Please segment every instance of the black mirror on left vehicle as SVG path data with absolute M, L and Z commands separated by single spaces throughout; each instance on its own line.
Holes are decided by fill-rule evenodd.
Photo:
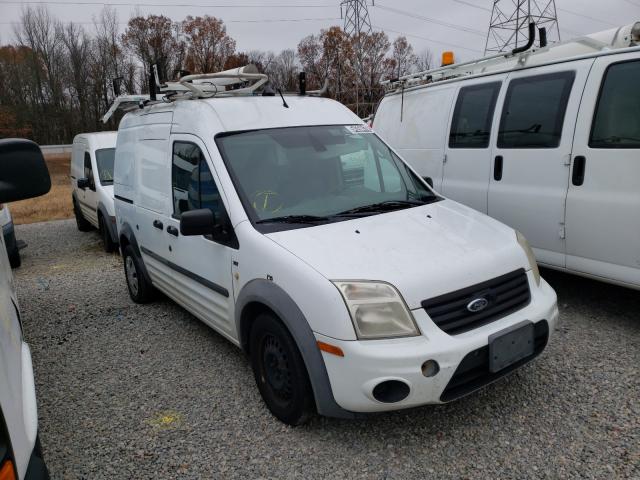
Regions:
M 83 189 L 83 190 L 90 187 L 90 180 L 87 178 L 81 178 L 77 180 L 77 186 L 79 189 Z
M 48 193 L 51 187 L 51 182 L 48 170 L 41 151 L 38 145 L 30 140 L 22 139 L 1 139 L 0 144 L 0 203 L 6 203 L 36 197 Z

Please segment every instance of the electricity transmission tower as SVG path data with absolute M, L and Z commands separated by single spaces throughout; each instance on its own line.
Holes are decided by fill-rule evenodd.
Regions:
M 485 53 L 508 51 L 526 44 L 528 40 L 528 25 L 532 20 L 539 29 L 545 27 L 549 43 L 560 41 L 560 35 L 556 9 L 555 0 L 494 0 L 491 19 L 485 47 Z
M 344 7 L 344 26 L 343 31 L 349 36 L 356 36 L 360 34 L 371 34 L 372 30 L 367 4 L 367 0 L 341 0 L 341 14 Z

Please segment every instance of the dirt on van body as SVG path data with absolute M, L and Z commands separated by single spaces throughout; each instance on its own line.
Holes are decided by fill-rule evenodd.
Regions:
M 358 420 L 341 420 L 317 417 L 298 429 L 285 426 L 271 416 L 260 397 L 246 357 L 233 345 L 165 297 L 149 305 L 136 305 L 129 298 L 119 255 L 102 253 L 97 233 L 78 233 L 73 220 L 18 226 L 18 235 L 30 245 L 23 253 L 23 265 L 16 273 L 26 339 L 32 348 L 38 398 L 40 437 L 53 479 L 240 478 L 391 478 L 398 479 L 453 478 L 640 478 L 640 296 L 638 292 L 550 271 L 542 272 L 560 296 L 561 321 L 552 341 L 541 357 L 501 381 L 453 403 L 369 416 Z

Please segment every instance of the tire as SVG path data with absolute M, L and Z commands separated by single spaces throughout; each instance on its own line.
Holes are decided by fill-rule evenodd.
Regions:
M 104 251 L 107 253 L 111 253 L 115 251 L 118 246 L 112 241 L 109 229 L 108 228 L 102 215 L 99 215 L 99 232 L 101 236 L 103 244 Z
M 281 322 L 271 314 L 264 313 L 258 315 L 254 322 L 250 334 L 249 345 L 250 357 L 255 379 L 262 398 L 273 415 L 284 423 L 293 426 L 300 425 L 306 422 L 315 412 L 315 407 L 312 390 L 305 365 L 293 338 Z
M 155 290 L 151 283 L 147 281 L 143 273 L 141 262 L 137 257 L 132 246 L 128 244 L 123 251 L 123 259 L 126 282 L 131 299 L 136 303 L 141 304 L 151 303 L 155 296 Z
M 73 201 L 73 208 L 76 222 L 78 230 L 82 232 L 86 232 L 92 230 L 92 225 L 84 218 L 75 198 Z
M 17 246 L 12 249 L 12 251 L 8 252 L 8 255 L 11 268 L 15 269 L 20 267 L 21 265 L 21 259 L 20 252 Z

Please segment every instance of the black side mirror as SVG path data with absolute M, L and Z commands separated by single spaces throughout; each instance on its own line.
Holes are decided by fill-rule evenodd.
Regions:
M 424 181 L 432 188 L 433 188 L 433 179 L 430 177 L 423 177 Z
M 48 193 L 51 187 L 51 182 L 48 170 L 41 151 L 37 144 L 31 141 L 23 139 L 2 139 L 0 143 L 0 203 L 6 203 L 36 197 Z
M 213 235 L 215 227 L 214 213 L 209 209 L 198 209 L 182 213 L 180 220 L 180 233 L 185 236 Z
M 77 185 L 79 189 L 83 189 L 83 190 L 90 187 L 90 180 L 87 178 L 81 178 L 77 180 Z

